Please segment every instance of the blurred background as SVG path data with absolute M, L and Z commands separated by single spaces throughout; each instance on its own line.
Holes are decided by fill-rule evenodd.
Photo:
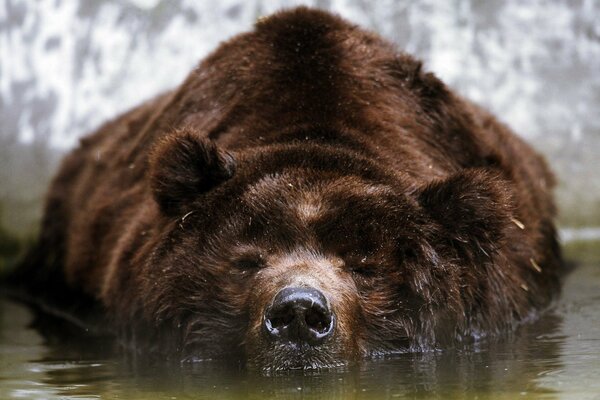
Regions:
M 97 127 L 101 122 L 162 91 L 175 87 L 197 63 L 222 41 L 237 33 L 251 29 L 256 19 L 282 8 L 305 4 L 333 11 L 363 26 L 378 32 L 402 49 L 424 59 L 426 67 L 459 92 L 487 107 L 546 155 L 559 178 L 560 227 L 600 226 L 600 176 L 598 172 L 600 144 L 600 0 L 485 0 L 420 0 L 325 0 L 303 1 L 281 0 L 206 0 L 0 0 L 0 255 L 12 257 L 33 234 L 39 221 L 45 189 L 63 154 L 75 145 L 79 137 Z

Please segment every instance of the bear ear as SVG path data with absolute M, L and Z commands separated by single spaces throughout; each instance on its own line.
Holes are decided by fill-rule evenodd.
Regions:
M 494 174 L 482 169 L 466 169 L 443 180 L 430 183 L 418 193 L 418 200 L 427 213 L 432 217 L 443 227 L 444 235 L 450 240 L 465 243 L 476 243 L 479 250 L 486 252 L 485 248 L 492 250 L 504 237 L 504 230 L 510 224 L 513 208 L 513 203 L 511 193 L 506 181 Z
M 211 140 L 201 137 L 199 133 L 190 129 L 183 129 L 169 135 L 160 141 L 151 152 L 149 160 L 150 182 L 154 197 L 163 213 L 170 216 L 180 214 L 188 204 L 200 194 L 204 193 L 232 177 L 235 170 L 235 160 L 232 155 L 218 148 Z

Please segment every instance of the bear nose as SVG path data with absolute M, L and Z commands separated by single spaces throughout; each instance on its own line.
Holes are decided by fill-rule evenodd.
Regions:
M 265 312 L 264 326 L 267 334 L 274 339 L 300 343 L 307 343 L 314 346 L 319 344 L 332 335 L 334 328 L 334 316 L 329 307 L 325 296 L 319 291 L 313 288 L 289 287 L 280 291 L 275 297 L 273 303 Z

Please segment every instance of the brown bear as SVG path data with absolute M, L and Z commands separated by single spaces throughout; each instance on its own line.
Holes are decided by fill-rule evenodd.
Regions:
M 551 192 L 554 180 L 543 159 L 490 114 L 454 93 L 432 74 L 423 71 L 421 63 L 375 35 L 326 12 L 297 7 L 258 21 L 253 31 L 230 39 L 204 60 L 178 88 L 132 110 L 101 127 L 66 158 L 49 191 L 40 238 L 17 272 L 34 294 L 81 311 L 84 305 L 106 317 L 112 330 L 125 345 L 139 351 L 182 360 L 235 359 L 261 369 L 320 368 L 355 362 L 365 357 L 442 348 L 509 331 L 547 307 L 559 289 L 561 258 L 553 223 L 555 212 Z

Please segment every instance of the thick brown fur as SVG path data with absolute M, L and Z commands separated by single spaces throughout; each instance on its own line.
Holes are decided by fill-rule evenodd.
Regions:
M 122 340 L 133 347 L 183 359 L 235 356 L 261 368 L 323 367 L 350 362 L 370 355 L 437 348 L 510 330 L 548 306 L 558 291 L 561 262 L 553 221 L 555 210 L 550 190 L 555 182 L 543 159 L 489 113 L 461 98 L 412 58 L 378 37 L 325 12 L 300 7 L 258 21 L 254 30 L 226 42 L 200 64 L 178 88 L 153 100 L 104 125 L 67 156 L 49 191 L 40 239 L 18 272 L 40 294 L 70 296 L 73 302 L 85 297 L 101 308 Z M 324 292 L 338 318 L 334 337 L 320 347 L 295 350 L 270 343 L 260 331 L 263 312 L 278 291 L 289 285 L 312 286 Z

